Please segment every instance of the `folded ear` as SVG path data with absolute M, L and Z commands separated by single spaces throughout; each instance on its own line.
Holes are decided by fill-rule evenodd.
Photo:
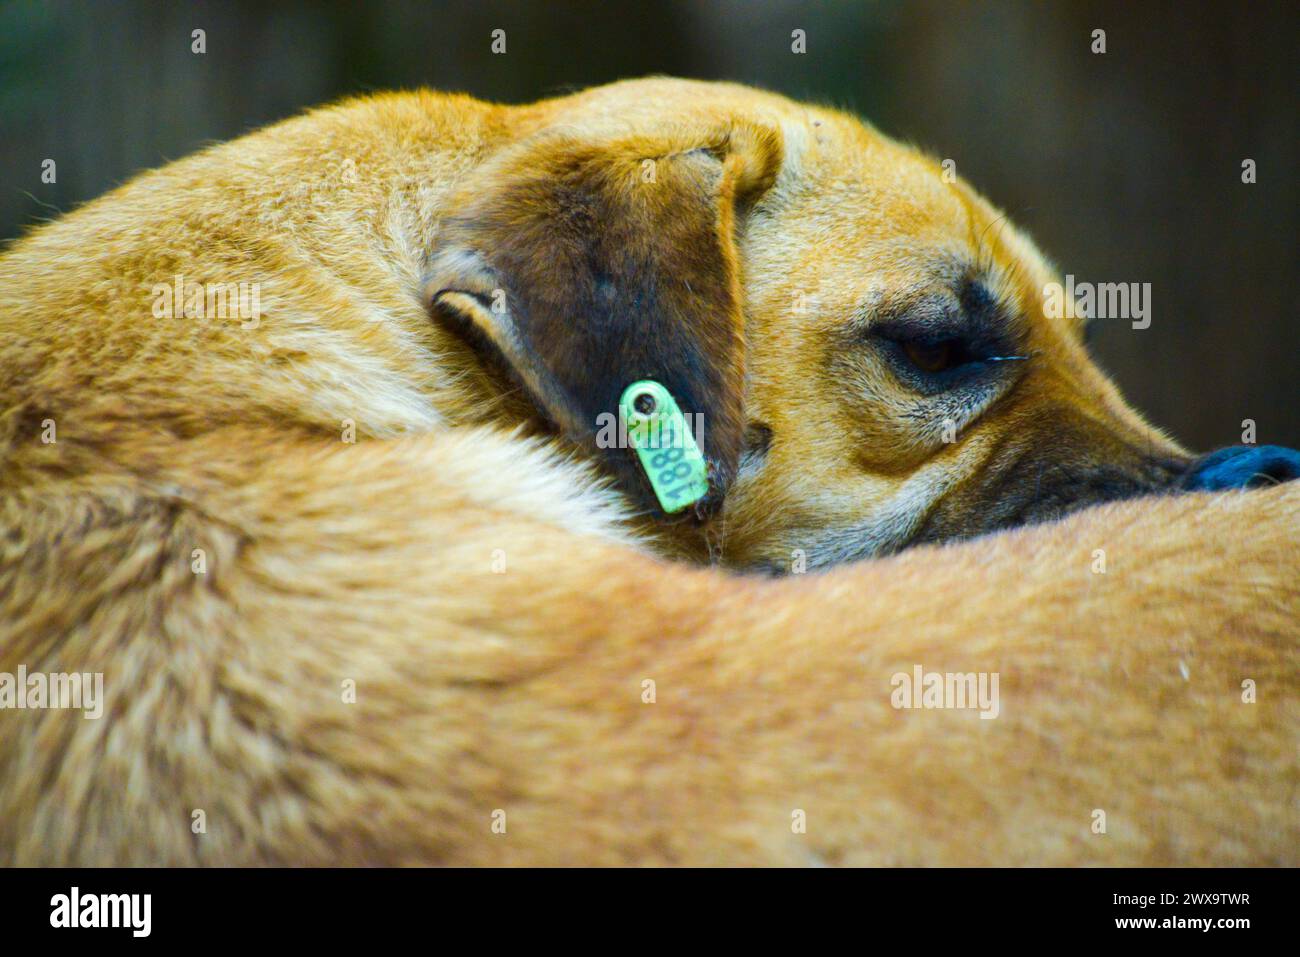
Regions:
M 699 511 L 703 515 L 720 501 L 735 473 L 744 427 L 744 335 L 739 268 L 733 231 L 737 212 L 774 182 L 783 147 L 779 130 L 750 123 L 709 131 L 678 130 L 655 136 L 585 137 L 577 133 L 544 132 L 477 170 L 453 204 L 454 215 L 443 221 L 425 293 L 435 315 L 502 359 L 548 421 L 603 460 L 642 502 L 651 502 L 628 448 L 597 448 L 597 435 L 617 412 L 622 391 L 633 382 L 652 378 L 667 388 L 683 412 L 702 417 L 702 450 L 710 469 L 710 492 Z

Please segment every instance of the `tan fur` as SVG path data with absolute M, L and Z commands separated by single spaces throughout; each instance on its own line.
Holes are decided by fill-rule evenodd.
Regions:
M 1186 455 L 1132 412 L 1088 359 L 1071 324 L 1047 321 L 1036 298 L 1052 273 L 1030 246 L 964 185 L 943 183 L 934 163 L 843 116 L 730 85 L 658 80 L 621 84 L 521 108 L 425 93 L 376 97 L 321 110 L 149 173 L 17 243 L 0 261 L 0 669 L 104 671 L 108 705 L 99 721 L 61 710 L 0 711 L 0 859 L 7 863 L 506 863 L 1295 864 L 1300 487 L 1109 504 L 1048 525 L 777 581 L 665 560 L 657 552 L 769 568 L 804 548 L 813 567 L 983 530 L 1027 477 L 1101 469 L 1155 489 Z M 491 338 L 510 330 L 479 304 L 484 271 L 448 249 L 506 250 L 510 232 L 484 244 L 486 197 L 520 188 L 531 154 L 576 170 L 573 191 L 613 202 L 638 230 L 681 227 L 684 241 L 644 247 L 657 277 L 702 269 L 691 297 L 670 289 L 663 332 L 687 331 L 719 365 L 700 382 L 720 415 L 716 475 L 727 491 L 713 520 L 665 527 L 631 516 L 628 486 L 585 441 L 570 378 L 585 370 L 553 333 L 497 371 L 431 310 L 447 310 Z M 967 414 L 955 446 L 934 439 L 932 413 L 844 336 L 863 307 L 937 284 L 958 261 L 976 261 L 1036 356 Z M 1002 715 L 892 709 L 889 677 L 919 664 L 930 670 L 1001 673 Z M 261 322 L 153 318 L 149 290 L 179 274 L 191 282 L 261 281 Z M 542 304 L 563 312 L 591 277 L 539 267 L 509 321 L 538 323 Z M 659 164 L 664 191 L 641 196 L 607 177 L 645 154 Z M 760 467 L 737 460 L 741 426 L 763 421 L 776 437 Z M 550 176 L 536 187 L 537 228 L 559 214 Z M 1107 811 L 1107 834 L 1090 833 L 1094 808 Z M 193 810 L 205 810 L 207 834 L 191 833 Z M 807 834 L 791 833 L 794 811 L 807 812 Z

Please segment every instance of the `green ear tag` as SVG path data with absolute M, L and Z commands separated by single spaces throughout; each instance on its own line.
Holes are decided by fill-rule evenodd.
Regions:
M 664 513 L 673 514 L 692 506 L 709 492 L 707 465 L 675 400 L 665 387 L 653 380 L 642 380 L 627 386 L 620 400 L 620 413 L 627 425 L 628 442 L 634 449 Z

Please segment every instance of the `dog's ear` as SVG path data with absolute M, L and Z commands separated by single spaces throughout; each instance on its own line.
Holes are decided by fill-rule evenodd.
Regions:
M 698 510 L 703 515 L 719 502 L 735 472 L 744 430 L 744 337 L 739 266 L 734 233 L 737 214 L 773 183 L 781 161 L 782 141 L 778 129 L 755 124 L 732 124 L 718 130 L 676 130 L 666 135 L 597 137 L 545 131 L 483 166 L 470 177 L 441 226 L 425 294 L 435 316 L 502 359 L 548 421 L 606 463 L 642 501 L 650 502 L 628 449 L 597 449 L 597 433 L 614 417 L 624 389 L 635 381 L 652 378 L 668 388 L 683 412 L 702 416 L 703 453 L 710 467 L 710 493 Z

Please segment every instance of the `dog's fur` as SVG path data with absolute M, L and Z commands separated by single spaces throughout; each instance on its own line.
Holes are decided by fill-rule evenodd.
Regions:
M 842 115 L 735 86 L 651 79 L 519 108 L 426 93 L 370 98 L 315 112 L 153 172 L 24 239 L 0 259 L 0 670 L 104 672 L 109 703 L 100 721 L 60 710 L 0 712 L 0 859 L 20 863 L 1294 863 L 1299 488 L 1113 503 L 1045 526 L 779 581 L 665 558 L 769 571 L 826 566 L 992 530 L 1173 485 L 1191 457 L 1133 413 L 1087 357 L 1075 325 L 1043 316 L 1041 290 L 1054 276 L 1028 241 L 935 163 Z M 689 521 L 661 523 L 627 450 L 599 448 L 593 422 L 633 379 L 660 379 L 687 411 L 703 413 L 713 492 Z M 914 667 L 1002 675 L 1002 717 L 890 708 L 890 675 Z M 941 388 L 908 366 L 898 336 L 918 328 L 961 333 L 1017 358 Z M 179 275 L 189 283 L 260 281 L 261 321 L 154 317 L 150 291 Z

